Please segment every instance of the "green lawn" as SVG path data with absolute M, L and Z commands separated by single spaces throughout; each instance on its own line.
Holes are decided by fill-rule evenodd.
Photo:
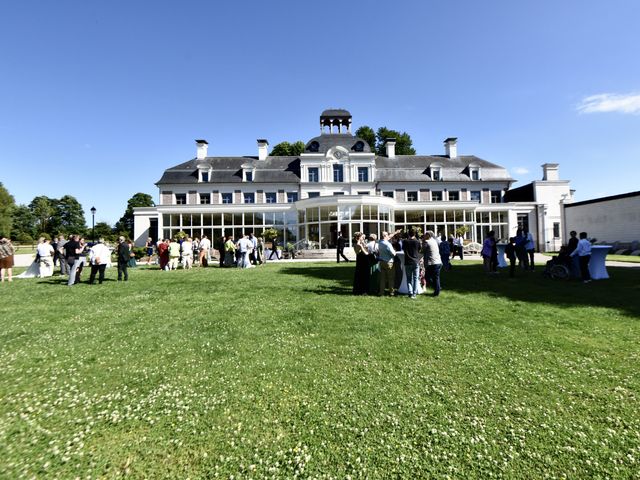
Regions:
M 104 285 L 66 287 L 58 277 L 15 281 L 0 286 L 0 478 L 111 478 L 128 474 L 133 478 L 330 478 L 493 478 L 637 478 L 640 470 L 640 269 L 609 268 L 612 279 L 587 284 L 546 280 L 536 271 L 511 281 L 503 272 L 498 278 L 485 278 L 478 263 L 464 262 L 443 276 L 444 293 L 438 298 L 424 296 L 415 301 L 404 298 L 352 297 L 350 293 L 353 264 L 272 264 L 248 271 L 216 269 L 171 272 L 134 268 L 129 283 L 117 283 L 112 269 Z

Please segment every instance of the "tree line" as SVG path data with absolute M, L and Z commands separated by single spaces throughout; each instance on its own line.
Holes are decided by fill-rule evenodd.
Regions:
M 50 238 L 62 234 L 79 234 L 85 236 L 92 235 L 92 229 L 87 224 L 84 213 L 84 208 L 76 198 L 71 195 L 65 195 L 60 198 L 52 198 L 45 196 L 36 196 L 28 205 L 16 204 L 14 198 L 0 181 L 0 236 L 9 237 L 16 242 L 28 244 L 32 243 L 40 237 Z M 127 207 L 123 215 L 113 227 L 107 222 L 99 222 L 95 224 L 95 234 L 96 238 L 102 237 L 111 240 L 120 235 L 133 239 L 133 228 L 134 224 L 133 209 L 137 207 L 155 206 L 151 196 L 144 193 L 137 193 L 127 201 Z

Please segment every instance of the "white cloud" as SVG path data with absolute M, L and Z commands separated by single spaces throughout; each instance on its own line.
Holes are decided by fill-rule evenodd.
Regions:
M 527 168 L 521 167 L 517 167 L 511 170 L 516 174 L 521 175 L 525 175 L 529 173 L 529 171 Z
M 613 112 L 640 115 L 640 94 L 621 94 L 605 93 L 590 96 L 583 99 L 577 107 L 578 113 L 592 113 Z

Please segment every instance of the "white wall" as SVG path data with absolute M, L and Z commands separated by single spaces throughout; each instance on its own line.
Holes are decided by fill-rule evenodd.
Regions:
M 586 231 L 590 238 L 596 238 L 598 242 L 617 242 L 629 243 L 636 240 L 640 241 L 640 194 L 632 197 L 608 200 L 580 205 L 573 206 L 567 205 L 565 209 L 565 218 L 568 231 L 574 230 L 578 232 Z

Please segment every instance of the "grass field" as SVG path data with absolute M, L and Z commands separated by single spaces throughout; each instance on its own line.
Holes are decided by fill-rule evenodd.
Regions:
M 0 286 L 0 478 L 110 478 L 127 475 L 133 478 L 433 478 L 638 478 L 640 471 L 640 269 L 610 267 L 611 280 L 590 283 L 545 281 L 538 271 L 510 281 L 506 275 L 486 279 L 479 265 L 465 262 L 444 275 L 441 297 L 400 298 L 352 297 L 350 293 L 353 264 L 272 264 L 247 271 L 219 269 L 167 272 L 142 268 L 133 269 L 128 283 L 117 283 L 112 269 L 104 285 L 66 287 L 58 277 L 15 281 Z

